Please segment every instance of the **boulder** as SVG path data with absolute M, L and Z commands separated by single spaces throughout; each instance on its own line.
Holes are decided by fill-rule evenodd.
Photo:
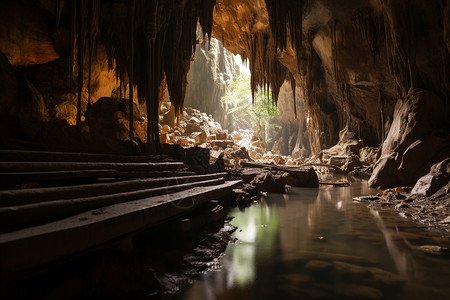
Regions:
M 199 132 L 194 132 L 190 134 L 190 138 L 194 139 L 196 144 L 201 144 L 206 142 L 207 140 L 207 135 L 205 131 L 203 130 Z
M 317 174 L 314 169 L 315 168 L 310 167 L 312 168 L 302 169 L 298 169 L 300 168 L 290 171 L 288 171 L 288 175 L 287 177 L 286 184 L 293 186 L 300 187 L 318 187 L 319 185 L 319 180 Z
M 221 153 L 217 159 L 216 159 L 214 163 L 209 166 L 208 171 L 210 173 L 215 173 L 224 172 L 225 170 L 225 164 L 224 159 L 222 154 Z
M 430 91 L 414 90 L 409 93 L 404 99 L 399 99 L 395 107 L 393 121 L 385 141 L 382 146 L 381 155 L 375 164 L 373 173 L 369 181 L 370 187 L 377 187 L 386 188 L 400 186 L 413 186 L 419 178 L 426 174 L 432 165 L 450 156 L 450 144 L 448 139 L 442 138 L 437 135 L 445 126 L 446 110 L 443 101 L 436 95 Z
M 186 154 L 186 164 L 189 168 L 190 170 L 200 174 L 204 174 L 209 172 L 210 166 L 210 151 L 209 149 L 201 148 L 196 146 L 194 147 L 188 148 L 185 150 Z
M 245 168 L 241 171 L 240 176 L 244 183 L 249 183 L 257 176 L 264 173 L 268 172 L 269 171 L 259 168 Z
M 260 191 L 276 193 L 286 193 L 286 185 L 287 173 L 281 172 L 277 173 L 267 172 L 263 172 L 254 178 L 251 183 L 257 186 L 260 190 Z
M 450 182 L 450 158 L 446 159 L 433 165 L 431 168 L 429 173 L 419 179 L 416 183 L 412 191 L 412 194 L 416 194 L 426 196 L 431 196 L 439 190 Z

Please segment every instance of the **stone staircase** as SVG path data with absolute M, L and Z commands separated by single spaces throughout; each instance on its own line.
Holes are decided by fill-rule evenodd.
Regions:
M 0 150 L 0 179 L 2 190 L 0 190 L 0 258 L 0 279 L 20 272 L 42 267 L 83 253 L 185 214 L 196 207 L 211 200 L 220 198 L 231 192 L 241 181 L 226 181 L 227 173 L 219 173 L 199 175 L 187 170 L 184 163 L 158 157 L 140 156 L 126 156 L 80 153 Z

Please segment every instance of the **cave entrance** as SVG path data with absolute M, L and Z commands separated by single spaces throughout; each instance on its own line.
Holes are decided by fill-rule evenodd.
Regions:
M 245 148 L 244 156 L 248 155 L 250 159 L 266 163 L 287 163 L 295 165 L 295 159 L 309 155 L 309 143 L 303 106 L 301 101 L 294 102 L 291 82 L 285 81 L 281 87 L 278 96 L 277 103 L 275 103 L 272 89 L 268 86 L 252 88 L 252 76 L 248 60 L 227 50 L 221 41 L 213 37 L 209 39 L 203 35 L 198 25 L 196 50 L 187 75 L 187 83 L 184 105 L 179 123 L 175 122 L 175 108 L 170 102 L 170 92 L 166 89 L 164 100 L 161 104 L 159 121 L 160 127 L 160 143 L 178 144 L 184 147 L 198 146 L 212 149 L 212 156 L 217 157 L 222 152 L 225 158 L 225 163 L 231 166 L 238 163 L 237 159 L 233 153 Z

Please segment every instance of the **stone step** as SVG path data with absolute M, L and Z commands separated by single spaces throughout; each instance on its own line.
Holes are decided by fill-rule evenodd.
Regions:
M 204 187 L 196 187 L 186 190 L 112 205 L 105 207 L 101 210 L 89 211 L 47 224 L 23 229 L 7 233 L 0 234 L 0 279 L 16 277 L 20 271 L 41 268 L 87 252 L 119 238 L 123 238 L 140 230 L 154 226 L 168 220 L 182 215 L 191 210 L 198 205 L 226 195 L 239 185 L 241 181 L 237 180 Z
M 55 185 L 67 184 L 76 180 L 89 181 L 94 181 L 99 178 L 120 178 L 124 179 L 135 178 L 143 178 L 166 177 L 181 176 L 194 175 L 194 172 L 177 170 L 169 171 L 119 171 L 111 169 L 105 169 L 103 170 L 84 170 L 62 171 L 30 172 L 20 172 L 0 173 L 0 187 L 7 188 L 20 184 L 27 183 L 41 183 Z
M 10 190 L 0 191 L 0 207 L 24 205 L 46 201 L 70 199 L 85 197 L 90 197 L 118 193 L 158 187 L 187 183 L 220 178 L 225 177 L 229 174 L 225 172 L 212 174 L 169 177 L 142 179 L 138 179 L 107 183 L 99 183 L 57 187 L 39 188 L 35 188 L 16 190 Z
M 11 228 L 15 228 L 42 223 L 48 222 L 66 217 L 89 210 L 98 209 L 109 205 L 166 194 L 177 192 L 193 188 L 193 187 L 215 185 L 221 184 L 225 181 L 223 177 L 181 184 L 175 184 L 164 186 L 128 191 L 105 195 L 77 198 L 39 202 L 30 204 L 10 206 L 0 208 L 0 229 L 3 230 Z
M 28 161 L 57 162 L 149 162 L 155 158 L 148 155 L 131 156 L 108 154 L 90 153 L 68 152 L 44 151 L 20 150 L 0 149 L 0 161 Z
M 11 161 L 2 161 L 0 164 L 0 173 L 27 172 L 61 171 L 86 170 L 106 170 L 129 171 L 164 171 L 182 169 L 186 167 L 183 162 L 166 162 L 144 163 L 123 163 L 101 162 L 33 162 Z

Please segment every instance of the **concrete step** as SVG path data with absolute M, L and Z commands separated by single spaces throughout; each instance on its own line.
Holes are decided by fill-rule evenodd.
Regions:
M 118 193 L 158 187 L 194 182 L 225 177 L 229 174 L 226 173 L 217 173 L 213 174 L 182 176 L 130 180 L 108 183 L 99 183 L 57 187 L 23 189 L 19 190 L 10 190 L 0 191 L 0 207 L 26 205 L 46 201 L 70 199 L 85 197 L 90 197 Z M 106 173 L 101 177 L 108 177 Z M 165 175 L 160 173 L 158 171 L 158 175 Z M 0 179 L 2 178 L 0 173 Z
M 112 205 L 104 207 L 100 210 L 93 210 L 43 225 L 23 229 L 12 232 L 0 234 L 0 279 L 17 276 L 18 272 L 42 267 L 81 254 L 119 238 L 125 237 L 140 230 L 151 227 L 184 214 L 197 206 L 210 200 L 219 198 L 231 192 L 242 181 L 225 182 L 211 186 L 190 188 L 186 190 Z
M 193 188 L 194 187 L 216 185 L 224 183 L 224 177 L 217 178 L 181 184 L 175 184 L 151 188 L 147 188 L 104 195 L 87 197 L 47 201 L 23 205 L 8 206 L 0 208 L 0 230 L 6 230 L 10 228 L 14 228 L 48 222 L 66 217 L 89 210 L 97 209 L 109 205 L 172 193 Z

